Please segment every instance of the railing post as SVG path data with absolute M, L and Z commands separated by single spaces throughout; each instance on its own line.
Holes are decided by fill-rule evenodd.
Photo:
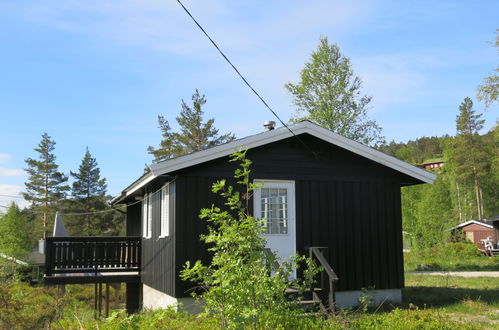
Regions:
M 333 312 L 335 311 L 335 307 L 334 286 L 333 281 L 330 277 L 329 282 L 329 286 L 328 299 L 328 303 L 330 311 Z
M 50 237 L 48 238 L 46 238 L 46 244 L 45 251 L 46 255 L 45 258 L 45 275 L 47 276 L 51 276 L 52 274 L 53 264 L 52 255 L 52 249 L 53 243 Z

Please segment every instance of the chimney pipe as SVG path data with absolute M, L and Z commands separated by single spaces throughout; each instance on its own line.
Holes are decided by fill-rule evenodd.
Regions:
M 270 131 L 275 129 L 275 127 L 276 123 L 273 121 L 265 121 L 263 125 L 264 126 L 264 130 L 266 131 Z

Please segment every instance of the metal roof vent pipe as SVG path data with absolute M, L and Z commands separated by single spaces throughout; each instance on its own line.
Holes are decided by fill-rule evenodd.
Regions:
M 276 123 L 273 121 L 265 121 L 263 125 L 264 126 L 264 130 L 266 131 L 270 131 L 275 129 L 275 127 Z

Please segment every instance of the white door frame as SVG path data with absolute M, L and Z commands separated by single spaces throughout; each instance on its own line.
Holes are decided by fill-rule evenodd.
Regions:
M 288 193 L 287 204 L 287 223 L 288 229 L 286 234 L 266 234 L 262 236 L 267 240 L 267 247 L 276 253 L 277 257 L 290 262 L 290 256 L 294 256 L 296 253 L 296 223 L 295 194 L 295 181 L 287 180 L 269 180 L 255 179 L 254 184 L 263 184 L 263 188 L 286 188 Z M 257 220 L 261 218 L 261 189 L 254 190 L 253 203 L 254 216 Z M 296 269 L 293 269 L 292 278 L 296 278 Z

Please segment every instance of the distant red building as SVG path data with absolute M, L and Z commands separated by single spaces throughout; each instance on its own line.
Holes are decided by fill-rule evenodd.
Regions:
M 485 239 L 490 236 L 495 244 L 497 244 L 499 237 L 498 233 L 491 224 L 486 223 L 474 220 L 471 220 L 460 224 L 450 229 L 452 231 L 456 231 L 461 230 L 463 233 L 463 238 L 476 244 L 477 246 L 482 247 L 482 244 L 480 240 Z
M 441 159 L 431 159 L 433 160 L 428 160 L 417 166 L 424 169 L 432 171 L 436 171 L 443 167 L 444 163 L 445 162 Z

